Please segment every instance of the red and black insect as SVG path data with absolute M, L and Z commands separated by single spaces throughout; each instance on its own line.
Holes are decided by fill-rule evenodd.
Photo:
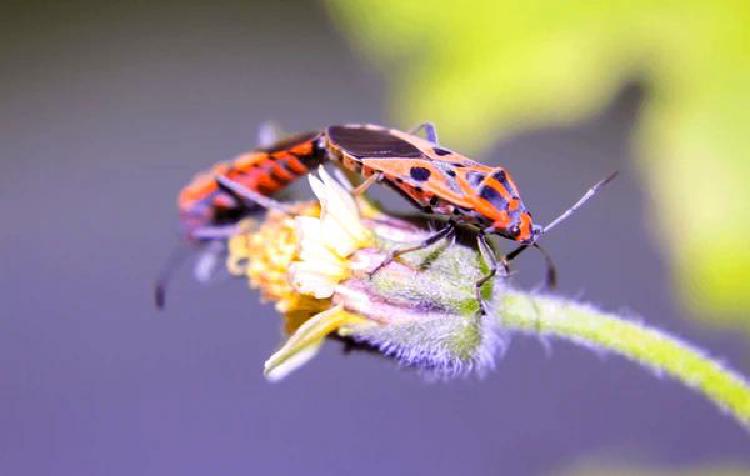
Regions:
M 322 163 L 325 158 L 324 152 L 319 146 L 320 132 L 308 132 L 292 136 L 238 156 L 232 160 L 218 163 L 209 170 L 197 174 L 190 183 L 180 191 L 177 202 L 181 220 L 189 239 L 208 239 L 227 237 L 233 229 L 233 225 L 243 217 L 268 207 L 271 202 L 265 199 L 284 188 L 294 181 Z M 217 181 L 218 176 L 244 187 L 245 195 L 241 196 Z M 247 199 L 247 191 L 253 192 L 252 202 Z
M 267 197 L 320 163 L 329 160 L 363 177 L 365 181 L 354 191 L 360 193 L 376 182 L 387 184 L 425 213 L 448 218 L 446 226 L 422 242 L 410 247 L 394 251 L 375 271 L 400 255 L 454 237 L 458 225 L 475 229 L 479 248 L 491 272 L 476 282 L 477 297 L 485 310 L 480 295 L 481 286 L 497 273 L 498 261 L 486 235 L 498 235 L 517 242 L 520 246 L 499 260 L 507 272 L 509 262 L 529 246 L 537 247 L 544 255 L 548 265 L 547 282 L 554 286 L 555 271 L 550 258 L 537 243 L 538 238 L 565 219 L 614 177 L 616 173 L 599 182 L 571 207 L 545 227 L 534 224 L 531 214 L 526 208 L 511 175 L 502 167 L 493 167 L 470 160 L 464 156 L 439 145 L 435 128 L 427 122 L 413 131 L 407 132 L 371 125 L 354 125 L 332 126 L 321 132 L 303 134 L 241 157 L 230 164 L 220 164 L 206 174 L 200 175 L 180 193 L 180 206 L 183 220 L 199 217 L 187 226 L 195 236 L 208 236 L 216 234 L 205 232 L 225 223 L 219 219 L 227 216 L 229 223 L 259 204 L 266 207 L 284 206 Z M 425 138 L 415 135 L 420 128 L 424 130 Z M 290 167 L 289 159 L 303 167 Z M 288 173 L 284 176 L 278 175 L 281 169 Z
M 185 244 L 206 248 L 205 256 L 211 261 L 224 252 L 223 240 L 232 234 L 238 221 L 244 217 L 274 206 L 276 202 L 268 197 L 284 188 L 322 163 L 327 155 L 319 146 L 322 132 L 309 132 L 293 135 L 278 141 L 274 140 L 275 133 L 271 126 L 265 124 L 259 133 L 259 142 L 264 145 L 242 154 L 231 160 L 217 163 L 209 170 L 198 173 L 179 193 L 177 203 L 185 238 Z M 185 256 L 186 247 L 176 249 L 158 276 L 155 287 L 155 299 L 157 307 L 162 308 L 165 302 L 165 288 L 172 272 Z M 242 189 L 243 194 L 239 195 L 216 180 L 218 176 L 224 178 Z

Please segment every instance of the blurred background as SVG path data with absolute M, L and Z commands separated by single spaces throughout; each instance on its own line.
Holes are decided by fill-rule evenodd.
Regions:
M 179 237 L 175 195 L 194 173 L 255 145 L 257 125 L 271 118 L 293 132 L 337 123 L 370 122 L 406 128 L 428 119 L 436 122 L 442 143 L 512 171 L 528 206 L 543 223 L 555 216 L 593 183 L 616 168 L 623 173 L 604 193 L 544 241 L 561 271 L 561 291 L 681 335 L 746 375 L 750 374 L 749 201 L 750 15 L 746 2 L 559 2 L 342 0 L 326 2 L 90 2 L 75 0 L 65 2 L 3 2 L 0 35 L 0 198 L 2 271 L 0 277 L 0 474 L 428 474 L 590 475 L 595 474 L 750 474 L 750 441 L 747 432 L 696 393 L 613 355 L 600 355 L 565 343 L 518 336 L 490 376 L 434 385 L 380 357 L 343 353 L 340 344 L 329 342 L 320 357 L 278 385 L 266 383 L 261 365 L 280 342 L 280 318 L 239 280 L 220 277 L 206 287 L 194 282 L 188 265 L 176 273 L 164 313 L 152 306 L 151 282 Z M 530 253 L 519 263 L 521 285 L 540 285 L 542 260 Z M 392 193 L 380 190 L 377 196 L 393 207 L 404 206 Z M 306 183 L 299 183 L 292 197 L 310 197 Z

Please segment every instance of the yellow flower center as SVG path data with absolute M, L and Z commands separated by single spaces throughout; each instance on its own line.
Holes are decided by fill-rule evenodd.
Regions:
M 270 211 L 260 226 L 255 220 L 247 219 L 239 224 L 237 233 L 229 239 L 228 248 L 227 269 L 234 275 L 247 277 L 252 288 L 261 290 L 262 299 L 276 302 L 275 308 L 285 315 L 285 332 L 290 335 L 305 321 L 314 315 L 330 307 L 330 299 L 320 300 L 298 293 L 289 282 L 288 271 L 291 264 L 298 256 L 298 240 L 293 216 L 277 211 Z M 321 212 L 317 202 L 308 202 L 297 205 L 293 212 L 303 216 L 316 216 Z

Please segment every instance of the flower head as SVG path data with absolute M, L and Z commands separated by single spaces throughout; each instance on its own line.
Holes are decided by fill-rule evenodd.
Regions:
M 405 255 L 370 276 L 367 272 L 380 264 L 390 248 L 421 241 L 429 232 L 424 223 L 398 219 L 380 213 L 362 199 L 353 199 L 347 188 L 320 170 L 320 178 L 310 177 L 311 184 L 319 202 L 298 203 L 289 213 L 269 212 L 263 223 L 244 222 L 229 243 L 228 270 L 248 277 L 252 287 L 259 288 L 264 298 L 275 301 L 277 309 L 285 315 L 285 342 L 264 364 L 268 380 L 279 380 L 312 358 L 329 335 L 336 335 L 398 359 L 400 363 L 440 377 L 490 369 L 500 340 L 496 325 L 508 331 L 564 338 L 589 347 L 613 351 L 680 380 L 702 392 L 745 425 L 750 426 L 750 384 L 747 379 L 669 334 L 564 298 L 520 291 L 505 285 L 502 279 L 490 283 L 484 294 L 494 307 L 488 316 L 479 315 L 473 285 L 486 269 L 478 252 L 470 244 L 472 240 L 438 244 Z
M 441 376 L 458 374 L 473 369 L 481 370 L 492 365 L 494 350 L 498 340 L 492 324 L 478 316 L 472 281 L 479 276 L 478 254 L 471 248 L 444 243 L 404 256 L 401 261 L 388 264 L 371 277 L 368 273 L 384 260 L 388 249 L 423 240 L 431 232 L 423 224 L 392 218 L 379 212 L 364 199 L 353 197 L 349 189 L 320 168 L 318 177 L 311 175 L 309 181 L 318 201 L 298 204 L 290 215 L 271 210 L 261 225 L 246 223 L 230 241 L 228 267 L 232 273 L 248 275 L 252 287 L 260 288 L 264 298 L 276 301 L 276 308 L 285 315 L 286 342 L 266 361 L 265 372 L 269 379 L 278 380 L 313 357 L 328 335 L 333 334 L 394 357 L 400 362 Z

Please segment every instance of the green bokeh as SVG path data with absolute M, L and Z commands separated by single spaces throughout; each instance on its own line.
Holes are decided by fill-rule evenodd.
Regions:
M 750 332 L 750 245 L 750 3 L 741 1 L 525 1 L 475 1 L 329 0 L 332 15 L 355 44 L 381 67 L 393 85 L 392 108 L 398 122 L 404 126 L 429 118 L 440 125 L 441 136 L 468 152 L 482 151 L 502 136 L 532 127 L 578 121 L 602 109 L 628 80 L 639 79 L 648 87 L 634 141 L 641 171 L 653 201 L 652 215 L 646 218 L 672 259 L 675 284 L 689 309 L 715 323 L 737 326 Z

